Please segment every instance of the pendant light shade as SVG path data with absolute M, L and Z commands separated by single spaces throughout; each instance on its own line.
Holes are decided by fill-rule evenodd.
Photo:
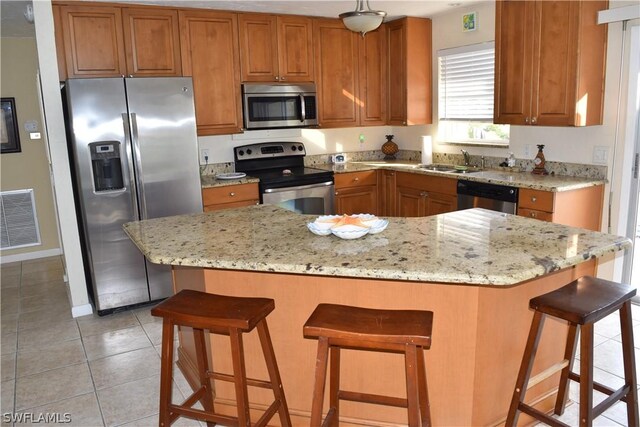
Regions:
M 387 12 L 379 11 L 374 11 L 370 9 L 369 0 L 362 0 L 357 0 L 356 11 L 343 13 L 338 16 L 342 19 L 346 28 L 354 32 L 361 33 L 363 37 L 368 32 L 374 30 L 380 26 Z M 365 7 L 365 1 L 366 1 L 366 10 Z

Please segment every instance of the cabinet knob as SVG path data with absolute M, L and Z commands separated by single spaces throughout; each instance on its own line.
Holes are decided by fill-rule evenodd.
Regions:
M 531 202 L 535 203 L 537 200 L 538 199 L 534 196 L 532 197 L 531 198 Z
M 354 180 L 355 182 L 359 181 L 359 177 L 355 177 Z
M 530 217 L 534 218 L 536 217 L 536 213 L 534 212 L 530 212 Z
M 536 117 L 532 117 L 531 119 L 531 123 L 534 124 L 536 124 L 537 120 L 537 119 Z
M 423 192 L 420 193 L 420 196 L 423 197 L 428 197 L 428 193 L 423 191 Z
M 280 80 L 283 81 L 285 80 L 285 77 L 280 77 Z
M 396 174 L 393 172 L 392 172 L 388 175 L 393 176 Z
M 232 197 L 236 196 L 235 195 L 235 192 L 231 192 L 228 194 Z
M 525 124 L 529 124 L 529 117 L 525 117 Z
M 408 123 L 405 121 L 403 121 L 402 124 L 405 125 Z
M 279 76 L 275 76 L 275 80 L 279 80 L 281 78 Z
M 340 194 L 339 193 L 337 190 L 335 193 L 336 196 Z

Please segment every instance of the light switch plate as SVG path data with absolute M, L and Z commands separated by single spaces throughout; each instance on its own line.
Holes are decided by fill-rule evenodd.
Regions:
M 605 146 L 594 146 L 593 151 L 593 158 L 592 160 L 594 164 L 601 164 L 605 165 L 608 163 L 608 159 L 609 147 Z

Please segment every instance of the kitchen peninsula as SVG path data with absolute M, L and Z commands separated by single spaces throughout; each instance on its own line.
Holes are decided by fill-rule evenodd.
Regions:
M 294 425 L 308 425 L 314 374 L 316 342 L 302 337 L 302 325 L 318 303 L 323 302 L 392 309 L 425 309 L 434 311 L 433 347 L 425 353 L 433 425 L 462 426 L 496 425 L 505 419 L 532 315 L 527 305 L 530 298 L 559 287 L 584 274 L 593 274 L 597 257 L 625 249 L 631 243 L 625 238 L 475 208 L 424 218 L 392 218 L 385 232 L 350 241 L 312 235 L 305 226 L 312 218 L 271 206 L 262 205 L 239 209 L 150 220 L 126 224 L 124 229 L 151 262 L 173 265 L 175 291 L 187 288 L 228 295 L 271 297 L 277 304 L 268 321 Z M 403 397 L 406 393 L 401 355 L 346 351 L 341 362 L 344 389 Z M 406 425 L 406 410 L 344 402 L 341 406 L 342 425 Z M 561 360 L 567 326 L 549 319 L 532 373 L 538 372 Z M 555 376 L 529 389 L 527 401 L 535 401 L 539 410 L 549 410 L 558 383 Z M 248 377 L 267 378 L 257 339 L 251 334 L 245 340 Z M 190 381 L 195 381 L 192 335 L 181 330 L 178 364 Z M 231 372 L 228 339 L 212 335 L 213 361 L 218 371 Z M 216 408 L 233 414 L 234 393 L 231 385 L 216 383 Z M 252 390 L 250 401 L 262 411 L 270 398 L 266 390 Z

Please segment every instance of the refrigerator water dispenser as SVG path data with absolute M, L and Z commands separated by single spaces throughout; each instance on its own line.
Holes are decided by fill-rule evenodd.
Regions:
M 89 144 L 92 165 L 94 186 L 96 192 L 107 191 L 120 190 L 124 188 L 121 163 L 120 154 L 120 143 L 117 141 L 102 141 Z

